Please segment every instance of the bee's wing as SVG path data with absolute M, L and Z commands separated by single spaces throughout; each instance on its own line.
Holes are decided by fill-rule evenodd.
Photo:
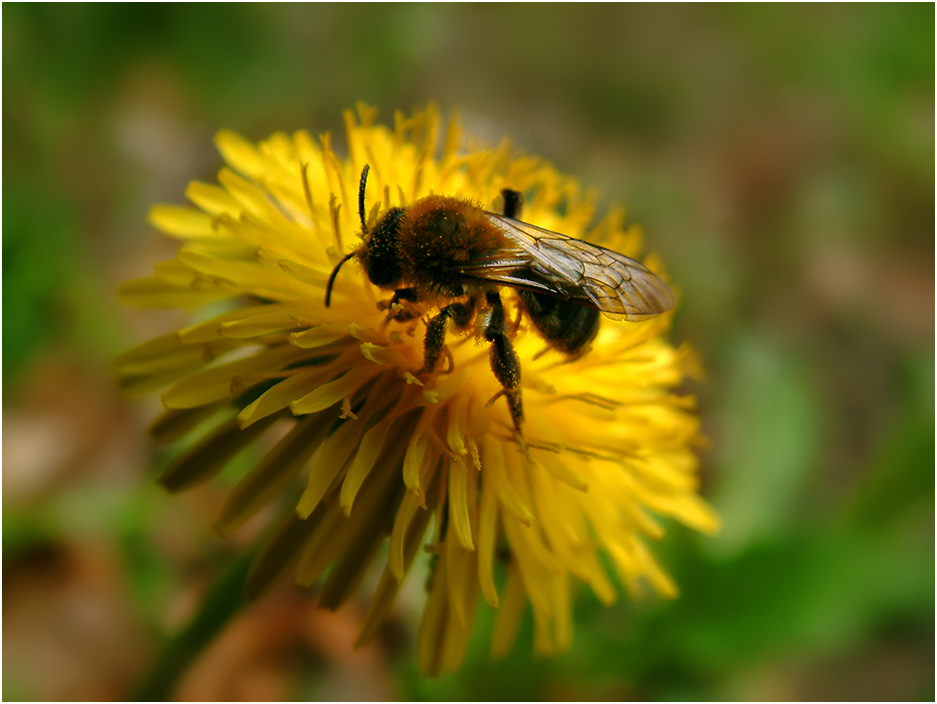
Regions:
M 637 321 L 646 319 L 667 311 L 674 306 L 674 297 L 667 284 L 639 262 L 605 248 L 493 213 L 484 212 L 490 224 L 504 236 L 507 247 L 460 266 L 461 273 L 465 276 L 581 302 L 585 306 L 594 307 L 609 318 Z

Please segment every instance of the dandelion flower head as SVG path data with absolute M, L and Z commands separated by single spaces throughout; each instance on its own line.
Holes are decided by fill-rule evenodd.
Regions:
M 291 573 L 301 585 L 319 584 L 320 605 L 335 609 L 354 594 L 374 562 L 383 567 L 359 642 L 373 637 L 416 559 L 432 561 L 417 647 L 420 669 L 429 676 L 459 669 L 480 599 L 498 610 L 490 646 L 495 657 L 510 649 L 528 601 L 534 616 L 534 650 L 549 655 L 571 646 L 572 602 L 578 583 L 585 583 L 605 605 L 618 598 L 611 572 L 635 596 L 647 585 L 666 598 L 678 591 L 646 546 L 664 533 L 656 517 L 669 517 L 706 533 L 717 529 L 717 518 L 697 493 L 698 423 L 691 398 L 673 392 L 692 365 L 692 353 L 665 340 L 671 313 L 636 323 L 603 320 L 588 352 L 572 360 L 549 348 L 521 313 L 514 291 L 501 289 L 512 340 L 522 368 L 523 438 L 517 435 L 489 363 L 488 343 L 474 330 L 446 336 L 449 364 L 432 374 L 422 374 L 426 319 L 390 320 L 386 292 L 372 285 L 356 263 L 347 263 L 334 283 L 330 307 L 324 305 L 326 283 L 338 260 L 359 245 L 358 176 L 368 163 L 367 220 L 433 193 L 458 196 L 493 211 L 504 187 L 525 194 L 522 220 L 638 258 L 642 237 L 618 208 L 599 220 L 577 183 L 538 158 L 516 156 L 509 145 L 465 149 L 457 120 L 444 125 L 434 107 L 395 117 L 393 128 L 376 123 L 374 110 L 361 106 L 345 114 L 346 157 L 339 157 L 328 135 L 278 133 L 257 145 L 225 130 L 215 140 L 226 164 L 215 185 L 193 182 L 185 193 L 194 206 L 155 206 L 149 216 L 154 227 L 183 242 L 174 259 L 158 264 L 152 276 L 123 284 L 120 297 L 133 306 L 210 310 L 211 317 L 132 348 L 116 360 L 120 382 L 130 392 L 160 391 L 164 409 L 149 428 L 156 443 L 173 442 L 202 426 L 201 436 L 172 462 L 159 481 L 174 492 L 214 477 L 243 448 L 277 438 L 254 468 L 235 485 L 214 524 L 220 533 L 229 534 L 266 506 L 286 498 L 292 508 L 270 535 L 253 565 L 246 589 L 255 594 Z

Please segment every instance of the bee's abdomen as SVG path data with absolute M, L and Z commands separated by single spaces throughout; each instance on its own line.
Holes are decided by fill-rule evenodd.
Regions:
M 524 290 L 518 290 L 518 294 L 535 327 L 550 345 L 560 351 L 570 355 L 579 355 L 598 332 L 599 320 L 599 313 L 596 309 L 580 305 L 578 302 Z

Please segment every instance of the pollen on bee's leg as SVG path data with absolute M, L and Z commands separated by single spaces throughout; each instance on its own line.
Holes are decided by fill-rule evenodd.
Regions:
M 524 416 L 520 385 L 521 377 L 519 362 L 511 344 L 507 337 L 502 334 L 493 337 L 490 357 L 490 365 L 496 378 L 502 386 L 501 392 L 507 400 L 510 413 L 515 428 L 519 433 Z
M 521 425 L 524 418 L 521 392 L 518 387 L 517 389 L 505 389 L 504 394 L 508 402 L 509 409 L 514 427 L 520 439 L 523 440 Z
M 432 373 L 435 369 L 438 360 L 445 348 L 444 342 L 445 338 L 446 324 L 448 317 L 448 312 L 444 309 L 440 313 L 431 319 L 426 324 L 426 334 L 424 340 L 424 367 L 419 371 Z
M 509 409 L 516 434 L 523 440 L 522 432 L 520 427 L 524 419 L 522 398 L 520 389 L 514 390 L 503 388 L 491 397 L 486 403 L 484 407 L 487 409 L 493 406 L 495 402 L 503 396 L 507 398 Z
M 490 307 L 490 316 L 484 331 L 484 337 L 491 343 L 490 354 L 490 364 L 493 374 L 502 386 L 502 390 L 508 402 L 510 414 L 516 431 L 520 434 L 523 417 L 523 410 L 520 386 L 521 382 L 521 367 L 516 353 L 504 327 L 505 319 L 503 306 L 497 292 L 487 292 L 486 301 Z

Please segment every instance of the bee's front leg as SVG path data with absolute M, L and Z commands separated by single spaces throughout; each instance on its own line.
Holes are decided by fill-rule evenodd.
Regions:
M 521 392 L 520 388 L 521 376 L 520 364 L 511 342 L 505 331 L 505 316 L 502 303 L 497 292 L 486 292 L 486 301 L 490 307 L 490 314 L 484 330 L 484 337 L 491 343 L 490 364 L 496 378 L 502 386 L 502 392 L 508 402 L 510 414 L 517 433 L 521 435 L 521 424 L 524 418 Z
M 395 291 L 389 302 L 385 300 L 378 303 L 379 310 L 391 310 L 389 318 L 396 321 L 403 322 L 419 317 L 420 313 L 416 306 L 406 306 L 407 303 L 415 303 L 418 297 L 415 289 L 411 288 L 402 288 Z M 394 312 L 394 306 L 400 306 L 402 307 Z

